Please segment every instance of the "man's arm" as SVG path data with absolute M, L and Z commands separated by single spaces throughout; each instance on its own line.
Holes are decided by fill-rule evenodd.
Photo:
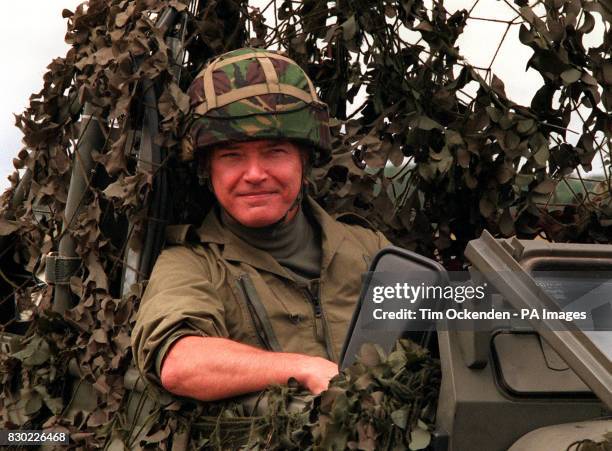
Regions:
M 262 350 L 226 338 L 187 336 L 177 340 L 167 352 L 161 368 L 161 382 L 165 389 L 177 395 L 194 398 L 204 401 L 212 401 L 261 390 L 272 384 L 285 384 L 291 376 L 315 395 L 327 389 L 330 379 L 338 373 L 337 364 L 323 358 L 293 353 L 279 353 Z

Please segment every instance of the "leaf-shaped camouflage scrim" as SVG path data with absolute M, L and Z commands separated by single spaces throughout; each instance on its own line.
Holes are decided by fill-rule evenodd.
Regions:
M 209 404 L 193 424 L 193 446 L 211 449 L 266 449 L 275 450 L 360 449 L 364 450 L 391 449 L 422 449 L 429 443 L 430 435 L 426 423 L 432 424 L 440 383 L 440 365 L 424 350 L 410 341 L 400 341 L 394 351 L 387 356 L 376 346 L 365 345 L 356 364 L 350 366 L 333 379 L 328 390 L 316 397 L 302 390 L 292 381 L 286 386 L 274 387 L 262 393 L 256 402 L 266 405 L 265 414 L 249 416 L 242 404 L 227 402 Z M 415 435 L 423 435 L 426 442 L 422 448 L 416 448 Z
M 189 114 L 184 92 L 208 58 L 247 44 L 283 50 L 308 72 L 334 117 L 334 156 L 328 166 L 313 171 L 313 193 L 329 212 L 355 211 L 377 225 L 396 243 L 442 261 L 450 270 L 462 266 L 465 244 L 486 229 L 497 236 L 532 237 L 541 232 L 554 241 L 609 242 L 612 213 L 610 202 L 610 151 L 612 95 L 611 13 L 609 1 L 504 2 L 516 15 L 507 27 L 520 27 L 519 40 L 533 52 L 528 67 L 542 75 L 542 85 L 529 105 L 517 105 L 506 94 L 503 82 L 489 70 L 470 66 L 457 47 L 458 37 L 469 31 L 471 6 L 449 14 L 441 2 L 405 1 L 275 1 L 258 9 L 236 0 L 91 0 L 73 12 L 67 10 L 69 53 L 51 62 L 41 92 L 33 95 L 28 109 L 15 120 L 24 134 L 25 147 L 16 153 L 15 167 L 30 170 L 24 175 L 12 174 L 12 188 L 2 196 L 0 218 L 0 306 L 4 332 L 18 331 L 27 338 L 12 341 L 15 349 L 0 354 L 1 373 L 0 418 L 3 428 L 39 428 L 57 426 L 70 432 L 76 447 L 87 449 L 124 443 L 130 449 L 146 444 L 162 448 L 183 440 L 187 426 L 203 406 L 164 397 L 149 389 L 156 403 L 140 403 L 132 389 L 143 385 L 128 369 L 132 358 L 128 340 L 143 284 L 119 292 L 127 248 L 139 249 L 152 222 L 197 223 L 210 205 L 210 194 L 196 182 L 195 168 L 177 161 L 185 119 Z M 54 290 L 40 280 L 46 257 L 67 233 L 73 236 L 82 265 L 68 284 L 77 304 L 63 317 L 50 312 Z M 74 156 L 80 133 L 94 122 L 101 125 L 103 140 L 94 153 L 95 173 L 85 173 L 88 182 L 75 217 L 66 222 L 65 209 L 72 168 L 82 165 Z M 157 163 L 135 155 L 142 142 L 142 121 L 147 107 L 160 112 L 154 144 L 162 147 L 165 157 Z M 395 404 L 405 386 L 390 385 L 388 421 L 379 426 L 405 431 L 419 420 Z M 173 196 L 163 217 L 148 209 L 157 175 L 165 170 Z M 154 26 L 168 7 L 185 14 L 185 35 Z M 575 167 L 586 169 L 603 154 L 603 181 L 572 180 Z M 364 422 L 358 428 L 360 447 L 371 447 L 377 432 Z M 140 426 L 128 422 L 126 411 L 142 410 L 150 420 Z M 602 33 L 600 46 L 586 49 L 585 36 Z M 570 118 L 582 115 L 582 129 L 569 130 Z M 86 102 L 94 109 L 89 118 L 80 115 Z M 142 102 L 153 89 L 156 106 Z M 424 428 L 416 427 L 414 440 L 422 439 Z M 325 422 L 310 426 L 312 438 Z M 348 441 L 341 431 L 332 440 Z

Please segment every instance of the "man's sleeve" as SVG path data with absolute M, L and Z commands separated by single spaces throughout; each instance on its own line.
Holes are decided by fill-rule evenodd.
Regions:
M 140 372 L 151 381 L 160 385 L 159 375 L 165 354 L 177 339 L 189 335 L 227 337 L 228 334 L 224 318 L 225 312 L 223 300 L 219 298 L 217 288 L 212 280 L 214 269 L 208 266 L 205 259 L 186 247 L 178 246 L 164 250 L 157 260 L 141 302 L 132 334 L 132 346 L 135 362 Z
M 392 245 L 392 244 L 380 231 L 376 231 L 376 233 L 378 241 L 378 249 L 381 249 L 388 246 Z

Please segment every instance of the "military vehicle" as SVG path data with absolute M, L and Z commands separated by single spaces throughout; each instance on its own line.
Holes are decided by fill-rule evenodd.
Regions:
M 612 421 L 603 419 L 610 416 L 612 408 L 612 376 L 610 327 L 595 338 L 592 332 L 535 320 L 493 321 L 484 328 L 454 330 L 448 325 L 411 336 L 426 346 L 442 361 L 442 384 L 430 448 L 438 451 L 487 450 L 558 450 L 585 439 L 600 441 L 606 432 L 612 431 Z M 83 268 L 76 237 L 68 230 L 84 214 L 89 186 L 107 189 L 115 179 L 103 171 L 96 173 L 100 156 L 96 155 L 114 131 L 95 104 L 79 104 L 64 114 L 81 116 L 79 138 L 72 162 L 61 234 L 44 258 L 19 267 L 15 264 L 11 218 L 5 218 L 1 242 L 2 353 L 15 354 L 28 348 L 22 339 L 31 325 L 31 313 L 23 305 L 25 296 L 36 305 L 45 302 L 44 294 L 52 293 L 51 307 L 61 317 L 75 302 L 76 283 L 74 276 Z M 125 154 L 133 156 L 142 171 L 153 175 L 151 196 L 147 198 L 147 220 L 136 224 L 127 222 L 125 214 L 109 215 L 96 219 L 116 249 L 123 270 L 111 280 L 109 289 L 117 297 L 128 297 L 144 283 L 166 238 L 179 242 L 185 229 L 164 226 L 184 218 L 172 214 L 171 194 L 188 180 L 183 172 L 170 172 L 162 163 L 166 160 L 165 150 L 155 139 L 163 121 L 158 110 L 158 94 L 154 80 L 145 80 L 139 88 L 140 102 L 133 108 Z M 567 274 L 585 269 L 612 270 L 612 246 L 550 243 L 539 240 L 496 240 L 487 233 L 470 243 L 465 253 L 471 264 L 473 281 L 486 281 L 493 290 L 491 301 L 494 305 L 528 309 L 546 307 L 559 309 L 556 301 L 530 276 L 538 271 L 562 270 Z M 118 443 L 109 431 L 107 445 L 114 448 L 119 443 L 137 443 L 152 413 L 159 408 L 159 399 L 153 396 L 135 368 L 128 368 L 121 381 L 128 393 L 120 409 L 129 430 L 129 439 Z M 69 361 L 63 396 L 72 399 L 59 414 L 69 417 L 94 410 L 102 387 L 88 379 L 74 359 Z M 390 249 L 376 260 L 371 272 L 427 273 L 434 280 L 445 280 L 444 270 L 436 263 L 410 253 Z M 175 61 L 183 61 L 187 19 L 185 11 L 168 6 L 155 17 L 155 23 Z M 361 308 L 356 314 L 345 352 L 347 366 L 359 344 L 373 341 L 388 349 L 399 335 L 359 327 Z M 2 395 L 2 420 L 13 425 L 28 424 L 22 413 L 30 408 L 19 391 L 5 390 Z M 12 211 L 22 208 L 32 190 L 41 188 L 32 184 L 33 172 L 27 169 L 10 197 Z M 54 217 L 46 206 L 30 205 L 39 223 L 49 222 Z M 172 437 L 173 449 L 188 448 L 184 435 Z M 143 227 L 134 243 L 126 247 L 125 239 L 135 227 Z M 364 307 L 370 287 L 366 282 L 360 304 Z M 198 2 L 191 2 L 189 8 L 198 13 L 203 9 Z M 604 308 L 597 316 L 610 319 Z M 465 310 L 475 307 L 465 303 Z
M 418 327 L 433 352 L 439 355 L 442 367 L 442 380 L 432 443 L 433 450 L 564 450 L 583 440 L 602 441 L 612 430 L 611 410 L 612 405 L 612 315 L 610 270 L 612 263 L 612 245 L 557 244 L 539 240 L 496 240 L 486 231 L 482 237 L 469 243 L 466 253 L 471 265 L 471 281 L 492 287 L 489 302 L 464 302 L 455 306 L 466 312 L 503 311 L 504 305 L 515 311 L 537 311 L 539 315 L 512 315 L 510 320 L 498 319 L 465 321 L 455 325 L 437 321 L 437 340 L 431 338 L 424 325 Z M 372 301 L 372 289 L 383 282 L 387 287 L 406 280 L 415 285 L 423 281 L 430 287 L 449 279 L 446 271 L 435 262 L 398 248 L 389 248 L 380 252 L 373 262 L 369 278 L 365 285 L 344 354 L 343 367 L 353 362 L 356 351 L 366 342 L 376 342 L 389 351 L 394 341 L 407 333 L 414 335 L 415 328 L 406 320 L 396 328 L 389 327 L 389 321 L 377 328 L 370 327 L 373 309 L 366 304 Z M 601 326 L 584 330 L 572 323 L 545 319 L 541 315 L 546 308 L 550 312 L 584 312 Z M 412 310 L 427 307 L 427 302 L 418 299 Z M 567 304 L 579 302 L 571 309 Z M 601 277 L 593 279 L 598 270 Z

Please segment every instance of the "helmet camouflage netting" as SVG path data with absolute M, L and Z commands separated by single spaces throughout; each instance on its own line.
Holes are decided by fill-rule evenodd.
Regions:
M 315 154 L 312 159 L 315 164 L 324 162 L 330 152 L 331 140 L 327 105 L 319 100 L 312 82 L 299 65 L 292 60 L 278 53 L 262 49 L 246 48 L 226 53 L 212 61 L 195 78 L 188 91 L 191 103 L 192 115 L 183 143 L 182 157 L 186 160 L 193 159 L 194 151 L 221 143 L 259 139 L 286 139 L 308 144 Z

